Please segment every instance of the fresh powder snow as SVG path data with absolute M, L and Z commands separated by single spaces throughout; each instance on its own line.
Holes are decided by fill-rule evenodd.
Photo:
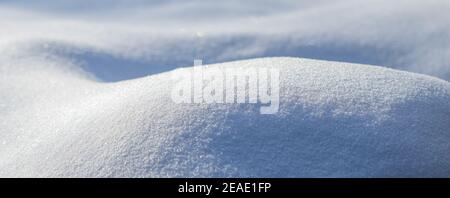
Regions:
M 271 115 L 260 115 L 258 104 L 176 104 L 171 101 L 170 91 L 175 82 L 171 78 L 172 74 L 190 72 L 191 68 L 183 68 L 142 78 L 114 83 L 102 83 L 82 75 L 75 67 L 62 69 L 56 65 L 65 63 L 60 60 L 41 62 L 37 57 L 32 67 L 22 59 L 6 61 L 11 65 L 3 64 L 0 88 L 1 102 L 0 127 L 2 148 L 0 152 L 0 175 L 4 177 L 448 177 L 450 172 L 449 140 L 450 118 L 450 83 L 433 77 L 374 66 L 293 58 L 280 58 L 256 59 L 203 66 L 206 70 L 215 68 L 252 67 L 271 67 L 280 69 L 280 108 L 278 113 Z
M 0 177 L 450 177 L 450 0 L 364 0 L 319 1 L 315 0 L 266 0 L 188 1 L 96 0 L 30 1 L 4 0 L 0 2 Z M 272 68 L 279 71 L 279 106 L 274 114 L 261 114 L 262 103 L 175 103 L 171 95 L 178 82 L 172 77 L 188 75 L 199 68 L 206 72 L 218 69 L 249 68 Z M 195 59 L 201 59 L 205 65 L 192 67 Z

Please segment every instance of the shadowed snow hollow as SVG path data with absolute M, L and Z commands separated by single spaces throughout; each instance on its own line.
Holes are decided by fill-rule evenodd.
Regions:
M 57 65 L 67 64 L 63 60 L 41 61 L 37 57 L 32 68 L 19 58 L 2 65 L 0 83 L 0 176 L 9 177 L 245 177 L 450 177 L 450 83 L 432 77 L 373 66 L 292 58 L 265 58 L 203 66 L 207 70 L 212 68 L 253 67 L 271 67 L 280 69 L 280 107 L 278 113 L 271 115 L 259 114 L 259 104 L 175 104 L 171 99 L 171 90 L 175 83 L 171 77 L 175 73 L 188 73 L 191 69 L 180 69 L 143 78 L 113 83 L 103 83 L 91 80 L 75 70 L 75 66 L 62 69 Z

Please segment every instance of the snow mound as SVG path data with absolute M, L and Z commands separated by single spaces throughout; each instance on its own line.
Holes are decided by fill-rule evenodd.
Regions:
M 433 77 L 374 66 L 293 58 L 265 58 L 203 66 L 206 70 L 214 68 L 253 67 L 271 67 L 280 69 L 280 107 L 278 113 L 271 115 L 260 114 L 258 104 L 175 104 L 171 99 L 171 90 L 175 83 L 171 77 L 175 73 L 184 73 L 192 70 L 185 68 L 137 79 L 112 83 L 103 83 L 92 80 L 73 65 L 57 58 L 41 60 L 37 57 L 31 57 L 27 60 L 17 58 L 3 61 L 0 82 L 0 176 L 5 177 L 450 177 L 450 83 Z M 26 65 L 30 61 L 34 62 L 33 67 Z

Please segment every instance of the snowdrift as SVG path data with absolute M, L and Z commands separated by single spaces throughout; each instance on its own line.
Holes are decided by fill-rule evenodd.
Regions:
M 278 113 L 271 115 L 260 115 L 258 104 L 174 104 L 169 96 L 174 83 L 171 77 L 174 73 L 188 73 L 192 68 L 184 68 L 152 75 L 147 77 L 111 83 L 103 83 L 88 75 L 77 65 L 57 57 L 25 56 L 2 56 L 0 71 L 0 176 L 5 177 L 450 177 L 450 83 L 433 77 L 374 66 L 293 58 L 264 58 L 202 66 L 207 70 L 212 68 L 255 67 L 271 67 L 280 69 L 280 107 Z

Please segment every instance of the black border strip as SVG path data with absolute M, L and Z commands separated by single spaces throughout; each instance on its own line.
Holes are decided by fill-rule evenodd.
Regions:
M 152 194 L 156 193 L 169 194 L 179 194 L 180 185 L 185 185 L 186 183 L 193 185 L 212 185 L 220 190 L 213 190 L 210 195 L 225 194 L 231 195 L 234 193 L 222 193 L 224 183 L 233 183 L 236 188 L 239 184 L 252 183 L 270 183 L 270 188 L 265 192 L 250 192 L 245 194 L 260 194 L 258 195 L 281 193 L 322 194 L 336 193 L 341 194 L 357 193 L 370 194 L 402 194 L 433 193 L 441 193 L 450 194 L 450 179 L 285 179 L 280 178 L 228 179 L 217 178 L 209 179 L 188 179 L 178 178 L 172 179 L 164 178 L 160 179 L 152 178 L 133 179 L 129 178 L 111 179 L 89 178 L 79 178 L 69 179 L 65 178 L 55 179 L 45 179 L 30 178 L 26 179 L 0 179 L 0 190 L 15 193 L 22 193 L 69 194 Z M 203 193 L 188 193 L 191 194 L 205 194 Z

